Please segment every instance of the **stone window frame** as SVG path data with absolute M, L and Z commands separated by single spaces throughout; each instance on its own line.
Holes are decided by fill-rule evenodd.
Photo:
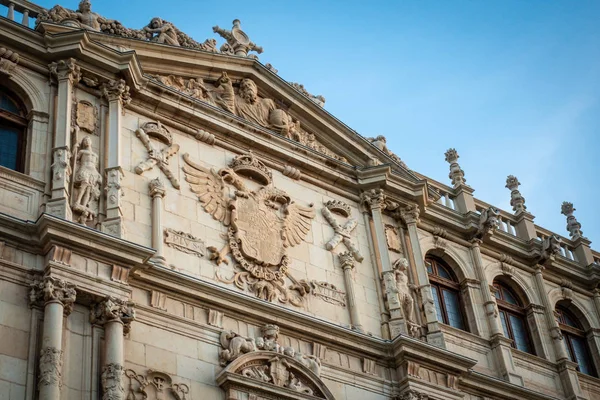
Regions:
M 507 315 L 511 315 L 520 319 L 525 329 L 525 333 L 527 336 L 527 345 L 529 350 L 523 350 L 518 348 L 514 337 L 514 332 L 509 318 L 506 319 L 507 327 L 509 336 L 504 335 L 511 340 L 511 346 L 515 349 L 531 355 L 537 356 L 539 350 L 536 347 L 528 315 L 528 308 L 531 304 L 528 298 L 509 280 L 496 277 L 493 282 L 492 287 L 492 294 L 495 299 L 499 313 L 503 312 Z M 504 299 L 501 288 L 509 292 L 515 299 L 517 304 L 513 304 Z M 499 315 L 503 332 L 505 334 L 501 315 Z M 500 292 L 500 297 L 497 296 Z
M 27 117 L 27 109 L 21 98 L 12 90 L 5 86 L 0 86 L 0 96 L 5 96 L 18 108 L 19 112 L 18 114 L 0 107 L 0 128 L 10 128 L 18 130 L 19 134 L 17 146 L 17 153 L 16 168 L 14 169 L 6 167 L 7 168 L 20 173 L 25 173 L 26 159 L 26 154 L 28 131 L 29 121 Z
M 586 329 L 587 321 L 577 306 L 571 303 L 567 304 L 564 302 L 558 302 L 555 306 L 554 312 L 556 316 L 558 324 L 564 339 L 564 342 L 567 353 L 572 361 L 578 364 L 578 371 L 583 374 L 591 377 L 598 378 L 598 370 L 590 344 L 590 337 L 593 333 L 593 329 Z M 592 374 L 585 373 L 580 370 L 579 363 L 574 353 L 571 341 L 574 336 L 584 340 L 585 348 Z M 568 324 L 564 319 L 565 313 L 570 318 L 574 320 L 576 327 Z
M 442 309 L 443 320 L 439 322 L 450 326 L 447 310 L 446 302 L 442 294 L 442 289 L 456 294 L 459 302 L 457 310 L 461 318 L 462 327 L 453 327 L 467 332 L 471 332 L 471 328 L 467 317 L 465 299 L 463 298 L 464 294 L 456 274 L 453 268 L 441 258 L 431 254 L 427 254 L 425 258 L 425 263 L 427 270 L 429 281 L 432 289 L 437 291 Z M 451 278 L 450 280 L 439 275 L 437 271 L 440 266 L 447 271 Z M 433 268 L 433 270 L 430 274 L 428 266 L 428 262 L 430 262 Z

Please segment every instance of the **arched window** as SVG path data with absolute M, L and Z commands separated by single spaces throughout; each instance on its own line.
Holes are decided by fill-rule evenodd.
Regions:
M 561 306 L 557 306 L 556 311 L 558 318 L 559 324 L 567 349 L 568 355 L 570 360 L 578 364 L 579 371 L 587 375 L 596 376 L 595 369 L 593 365 L 591 353 L 586 339 L 584 330 L 578 318 L 569 310 Z
M 456 278 L 449 266 L 439 259 L 428 256 L 425 260 L 433 295 L 433 299 L 435 304 L 438 320 L 453 327 L 463 330 L 467 330 L 464 317 L 462 310 L 462 304 L 459 292 L 460 288 Z
M 0 165 L 18 171 L 23 172 L 24 166 L 24 152 L 25 148 L 24 143 L 25 133 L 27 122 L 25 115 L 25 110 L 18 99 L 3 87 L 0 87 Z
M 493 285 L 495 289 L 495 295 L 498 306 L 500 319 L 505 336 L 513 341 L 513 346 L 519 350 L 534 354 L 528 327 L 525 316 L 526 314 L 523 303 L 517 294 L 513 290 L 503 283 L 495 281 Z

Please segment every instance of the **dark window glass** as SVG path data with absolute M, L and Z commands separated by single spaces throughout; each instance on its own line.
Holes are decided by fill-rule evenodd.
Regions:
M 596 372 L 592 360 L 590 349 L 582 325 L 576 316 L 567 309 L 559 306 L 555 309 L 558 315 L 559 326 L 565 340 L 565 344 L 567 348 L 569 359 L 578 364 L 578 370 L 582 373 L 596 377 Z
M 525 316 L 525 311 L 519 298 L 514 291 L 507 286 L 503 284 L 495 282 L 494 286 L 500 317 L 504 335 L 513 341 L 512 346 L 522 351 L 533 354 L 533 347 L 531 343 L 530 336 Z
M 0 166 L 20 171 L 23 171 L 23 155 L 24 145 L 23 141 L 26 124 L 26 119 L 23 117 L 24 113 L 24 108 L 20 107 L 18 101 L 4 89 L 0 87 Z
M 466 330 L 462 309 L 462 305 L 459 293 L 459 286 L 455 277 L 451 269 L 440 260 L 432 257 L 427 257 L 425 261 L 429 275 L 438 320 L 446 324 L 459 329 Z

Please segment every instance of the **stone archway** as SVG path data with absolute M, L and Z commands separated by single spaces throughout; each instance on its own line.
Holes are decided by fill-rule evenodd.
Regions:
M 218 385 L 226 391 L 226 399 L 246 398 L 241 394 L 248 394 L 248 398 L 258 400 L 268 399 L 297 400 L 319 399 L 334 400 L 334 396 L 315 373 L 293 357 L 273 351 L 253 351 L 240 356 L 228 365 L 216 378 Z

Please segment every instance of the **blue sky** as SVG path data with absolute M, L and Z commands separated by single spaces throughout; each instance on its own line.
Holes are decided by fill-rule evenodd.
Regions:
M 600 215 L 597 202 L 600 190 L 600 1 L 495 0 L 331 1 L 205 1 L 105 0 L 93 2 L 93 10 L 109 18 L 120 20 L 125 26 L 140 28 L 156 15 L 168 20 L 200 42 L 212 36 L 223 42 L 211 31 L 214 24 L 229 29 L 234 18 L 241 19 L 243 29 L 254 42 L 264 47 L 260 62 L 273 64 L 282 78 L 304 84 L 311 93 L 325 95 L 327 110 L 364 136 L 386 135 L 389 145 L 412 169 L 444 183 L 449 183 L 444 153 L 448 147 L 456 147 L 461 157 L 459 161 L 476 196 L 505 210 L 510 210 L 508 190 L 504 187 L 506 176 L 512 174 L 519 178 L 528 211 L 535 215 L 537 224 L 567 236 L 565 217 L 559 212 L 563 200 L 573 202 L 584 233 L 600 250 Z M 62 0 L 61 5 L 76 9 L 79 0 Z M 42 6 L 51 7 L 55 1 L 38 1 Z

